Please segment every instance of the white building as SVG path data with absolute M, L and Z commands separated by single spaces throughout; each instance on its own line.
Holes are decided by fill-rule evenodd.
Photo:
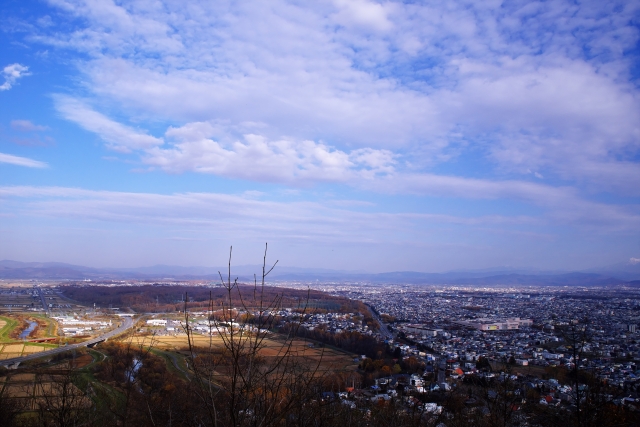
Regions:
M 521 319 L 517 317 L 516 318 L 498 319 L 481 318 L 465 321 L 461 321 L 453 322 L 460 325 L 470 327 L 478 330 L 485 331 L 510 330 L 516 330 L 523 326 L 531 326 L 534 322 L 530 319 Z

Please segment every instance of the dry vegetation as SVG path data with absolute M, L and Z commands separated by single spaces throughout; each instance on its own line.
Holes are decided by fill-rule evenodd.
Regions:
M 0 360 L 10 359 L 16 357 L 23 356 L 48 350 L 56 346 L 48 345 L 30 344 L 14 343 L 16 344 L 0 344 Z
M 55 336 L 57 332 L 56 322 L 44 317 L 22 313 L 16 313 L 14 314 L 5 314 L 6 317 L 18 323 L 10 331 L 6 331 L 6 335 L 9 340 L 16 340 L 21 339 L 20 336 L 30 325 L 30 321 L 36 324 L 33 330 L 29 334 L 25 339 L 35 339 Z M 8 324 L 5 320 L 1 320 L 0 329 L 1 329 Z
M 100 286 L 81 284 L 63 286 L 60 288 L 66 297 L 90 305 L 96 304 L 100 307 L 127 307 L 139 312 L 177 312 L 185 309 L 185 294 L 189 295 L 186 305 L 187 310 L 195 311 L 212 306 L 216 309 L 220 309 L 231 300 L 241 305 L 241 295 L 248 296 L 254 293 L 254 285 L 238 284 L 229 294 L 223 286 L 181 286 L 152 284 L 134 287 L 128 286 Z M 349 312 L 368 312 L 367 308 L 362 303 L 344 298 L 332 296 L 320 291 L 310 291 L 272 287 L 263 287 L 261 296 L 264 301 L 271 301 L 276 298 L 280 301 L 281 307 L 297 308 L 304 304 L 308 310 L 327 310 Z M 245 303 L 247 309 L 255 309 L 258 301 L 253 301 L 249 298 Z
M 352 362 L 354 356 L 329 348 L 317 347 L 304 340 L 294 340 L 284 346 L 281 340 L 268 338 L 263 340 L 259 350 L 259 356 L 265 358 L 278 358 L 286 355 L 298 358 L 308 365 L 320 364 L 319 372 L 353 370 L 357 369 L 357 363 Z M 177 352 L 182 355 L 189 354 L 189 340 L 191 340 L 193 351 L 197 354 L 202 354 L 207 352 L 219 353 L 225 349 L 225 342 L 221 336 L 210 337 L 202 335 L 194 335 L 178 334 L 180 335 L 146 337 L 134 336 L 127 341 L 137 348 L 153 348 L 161 350 Z

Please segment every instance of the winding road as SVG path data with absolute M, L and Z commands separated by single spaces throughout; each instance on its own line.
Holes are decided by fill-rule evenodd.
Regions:
M 92 339 L 83 342 L 65 346 L 62 346 L 54 349 L 19 357 L 2 360 L 0 362 L 0 366 L 6 366 L 31 360 L 37 359 L 42 357 L 55 355 L 61 353 L 82 347 L 86 347 L 108 339 L 120 334 L 134 326 L 133 318 L 129 317 L 125 317 L 123 323 L 117 328 Z

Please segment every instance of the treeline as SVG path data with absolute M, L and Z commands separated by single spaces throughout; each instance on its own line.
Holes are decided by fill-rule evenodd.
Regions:
M 193 385 L 168 370 L 166 361 L 149 350 L 120 343 L 104 343 L 99 350 L 108 356 L 101 362 L 97 364 L 94 370 L 94 375 L 104 387 L 93 387 L 96 392 L 97 416 L 93 423 L 111 425 L 147 425 L 157 420 L 173 420 L 174 425 L 184 425 L 192 422 L 188 414 L 198 410 L 192 399 Z
M 76 367 L 75 360 L 71 353 L 62 353 L 53 358 L 54 367 L 26 368 L 35 375 L 35 396 L 28 396 L 16 391 L 0 390 L 0 423 L 3 427 L 96 426 L 147 426 L 160 425 L 191 426 L 197 424 L 198 408 L 193 399 L 195 391 L 191 383 L 168 371 L 165 361 L 146 350 L 119 343 L 104 343 L 99 350 L 106 358 L 88 371 Z M 13 381 L 12 372 L 0 372 L 10 389 Z M 98 380 L 87 381 L 91 376 Z M 17 378 L 26 375 L 18 373 Z
M 333 333 L 329 331 L 323 325 L 310 330 L 301 327 L 297 329 L 297 335 L 306 338 L 326 344 L 338 348 L 342 350 L 360 355 L 364 355 L 369 358 L 375 359 L 384 356 L 386 349 L 386 345 L 380 342 L 374 337 L 355 331 L 345 331 L 338 333 Z M 287 332 L 286 327 L 282 332 Z
M 93 304 L 105 308 L 111 307 L 130 308 L 137 312 L 164 312 L 181 311 L 185 309 L 185 303 L 188 310 L 201 310 L 211 306 L 216 309 L 229 305 L 229 301 L 249 309 L 258 307 L 262 301 L 262 306 L 268 306 L 274 301 L 278 301 L 278 307 L 289 308 L 300 311 L 311 312 L 315 311 L 324 312 L 363 312 L 362 303 L 345 298 L 333 296 L 317 290 L 301 290 L 268 286 L 262 290 L 251 285 L 240 285 L 233 288 L 230 295 L 225 287 L 183 286 L 153 284 L 138 286 L 100 286 L 81 284 L 74 284 L 59 287 L 63 294 L 70 299 L 92 306 Z

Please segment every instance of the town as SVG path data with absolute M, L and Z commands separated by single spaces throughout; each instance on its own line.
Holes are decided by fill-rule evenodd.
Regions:
M 529 423 L 536 411 L 548 408 L 571 414 L 588 394 L 596 392 L 595 383 L 605 387 L 598 398 L 633 415 L 640 411 L 640 329 L 640 289 L 629 287 L 613 289 L 588 287 L 472 287 L 399 284 L 391 286 L 368 283 L 269 282 L 262 292 L 277 296 L 291 293 L 290 306 L 280 304 L 259 311 L 248 299 L 232 301 L 231 293 L 220 302 L 192 299 L 189 295 L 218 295 L 227 288 L 222 284 L 208 281 L 147 283 L 139 281 L 71 284 L 52 281 L 48 283 L 29 282 L 1 289 L 4 302 L 4 330 L 25 328 L 0 352 L 0 364 L 19 373 L 64 357 L 65 350 L 81 351 L 85 345 L 96 362 L 113 350 L 104 342 L 130 329 L 115 341 L 165 354 L 167 365 L 189 381 L 194 374 L 188 367 L 196 363 L 191 348 L 225 344 L 244 336 L 264 340 L 259 350 L 280 354 L 279 343 L 286 335 L 296 347 L 295 354 L 317 362 L 334 381 L 321 392 L 323 404 L 339 403 L 341 409 L 363 411 L 382 404 L 431 421 L 452 418 L 451 399 L 465 395 L 466 414 L 491 413 L 491 401 L 508 399 L 515 419 Z M 127 306 L 90 302 L 100 294 L 110 302 L 114 296 L 127 297 L 138 293 L 138 312 Z M 313 300 L 302 301 L 300 295 L 313 295 Z M 170 304 L 164 304 L 158 296 L 163 294 Z M 89 300 L 73 300 L 69 295 Z

